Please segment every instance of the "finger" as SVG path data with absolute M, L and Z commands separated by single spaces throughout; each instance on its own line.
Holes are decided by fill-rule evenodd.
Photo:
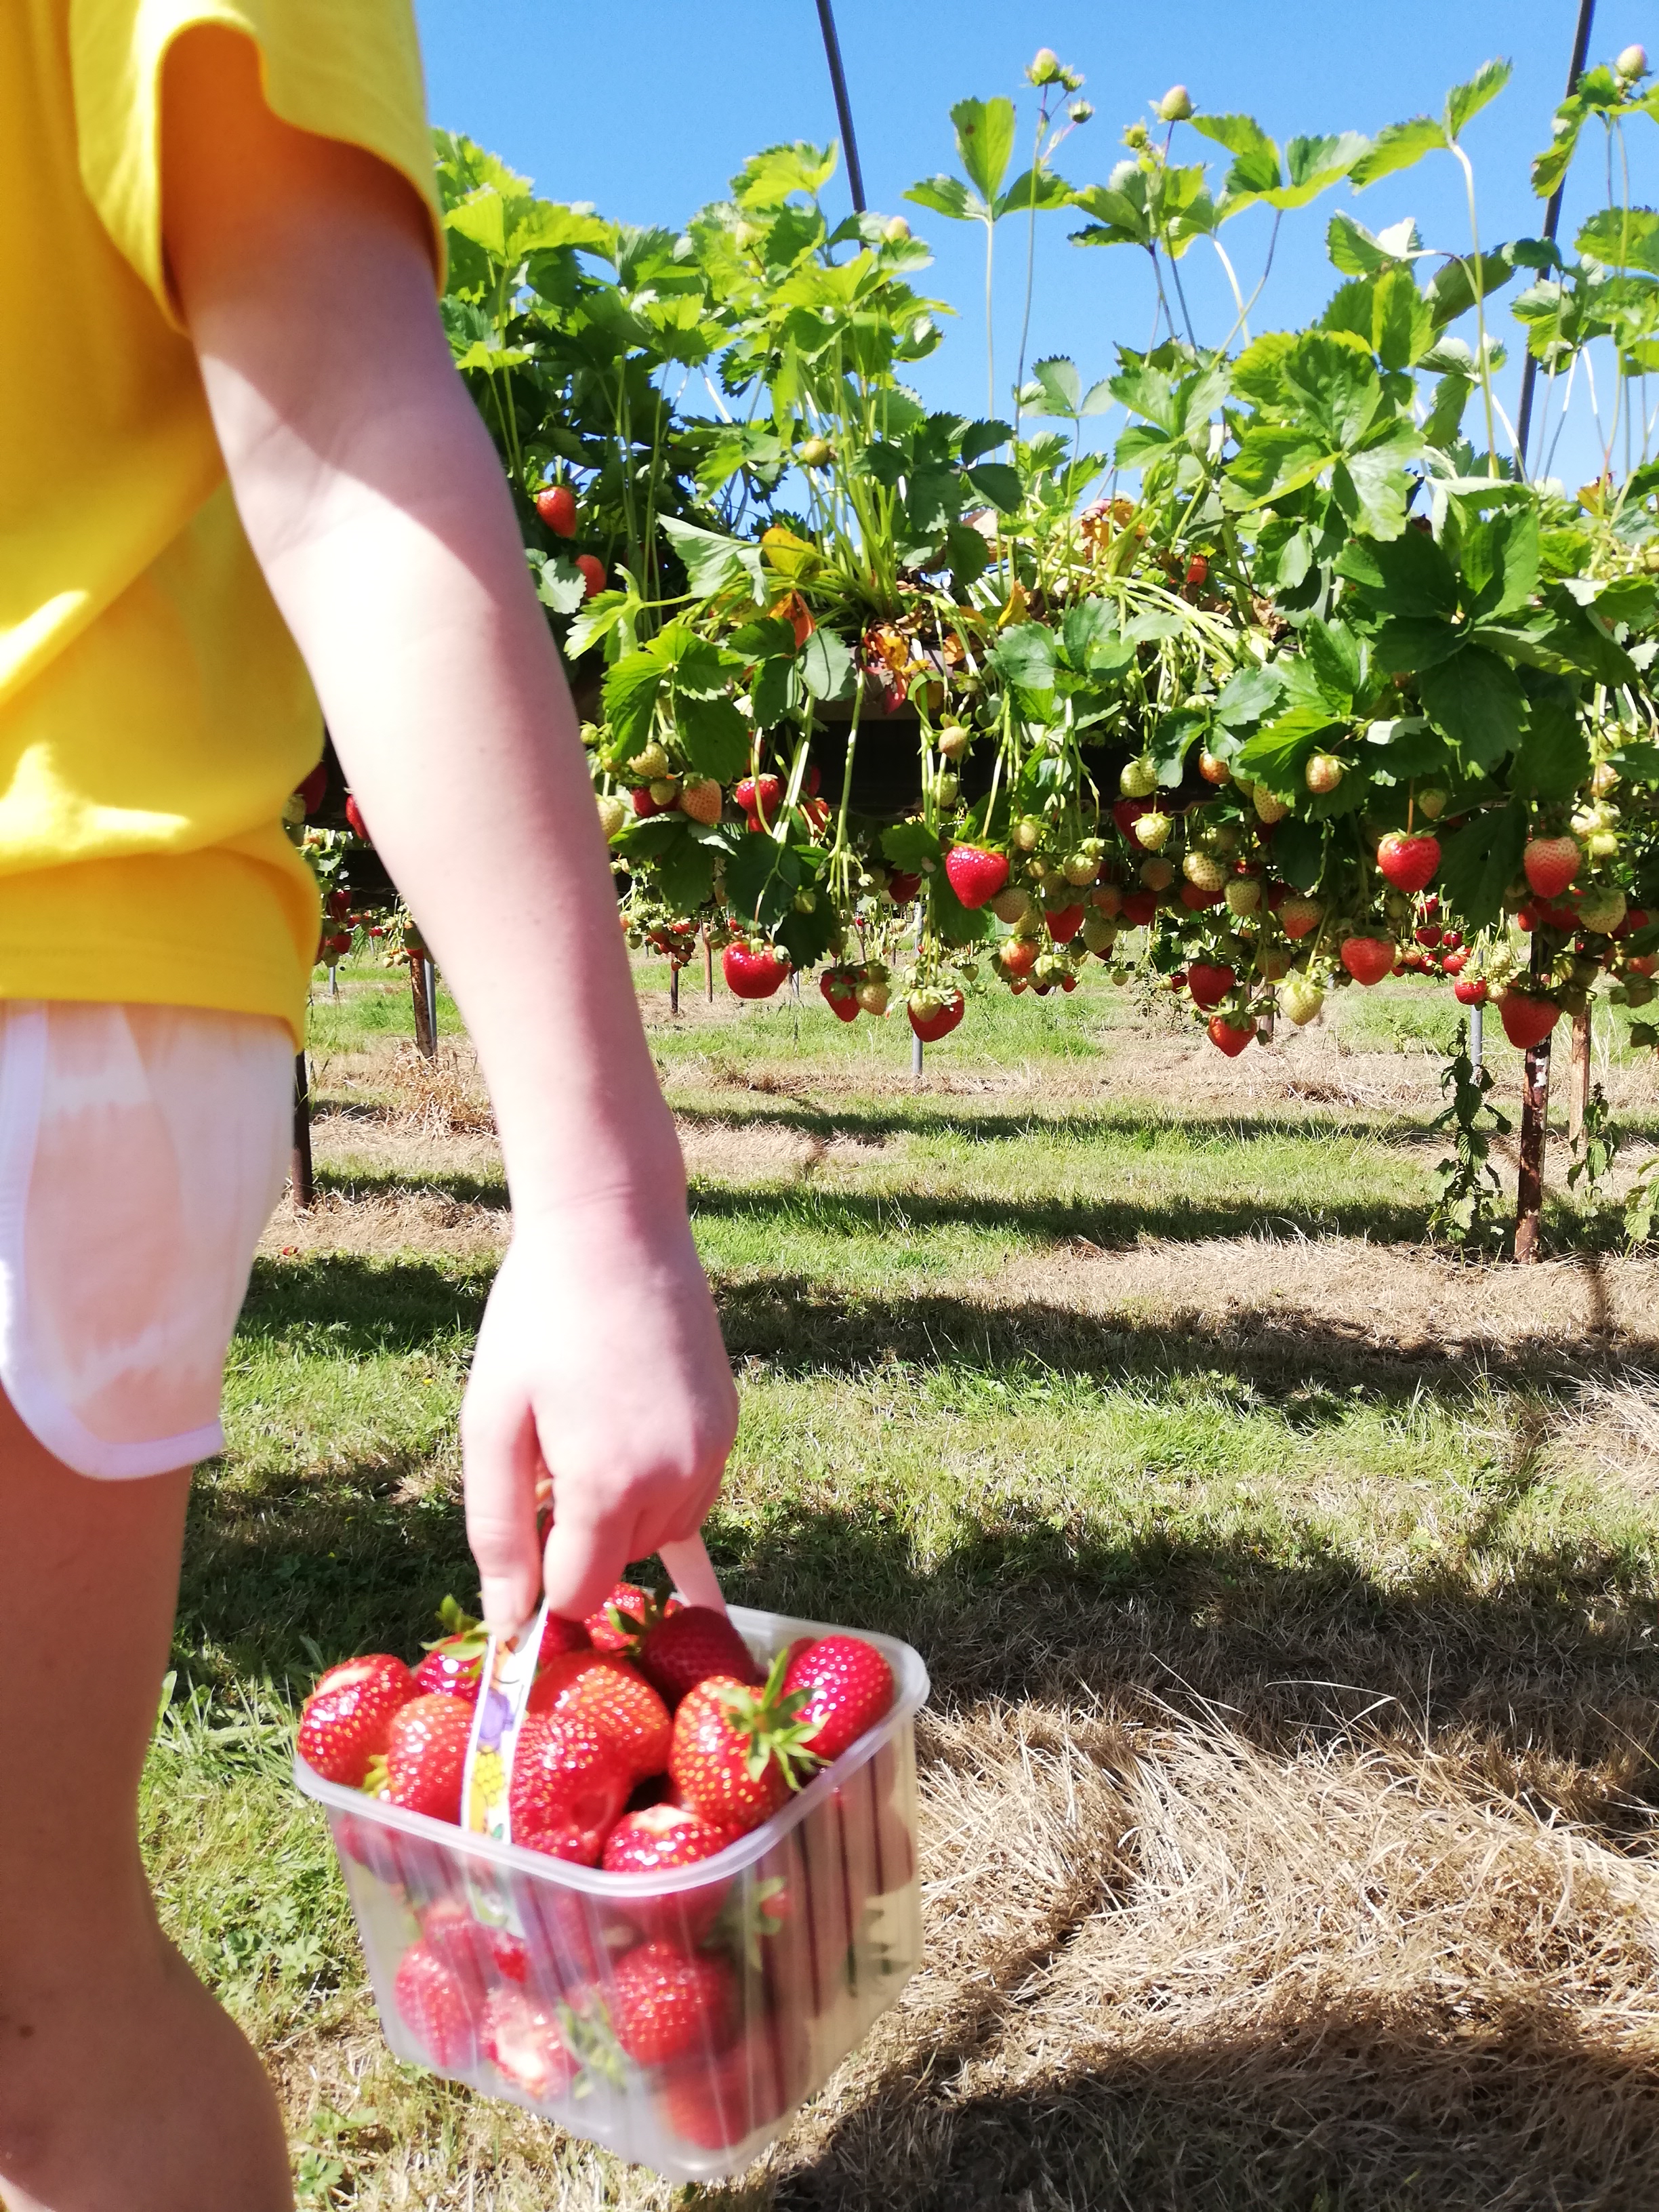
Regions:
M 581 1620 L 600 1607 L 630 1559 L 641 1555 L 636 1547 L 637 1516 L 626 1513 L 591 1519 L 568 1513 L 556 1519 L 547 1536 L 541 1565 L 543 1586 L 553 1611 L 568 1618 Z
M 481 1577 L 481 1607 L 486 1625 L 498 1637 L 512 1636 L 532 1615 L 540 1601 L 541 1565 L 536 1518 L 536 1488 L 544 1471 L 532 1412 L 526 1404 L 475 1402 L 469 1393 L 462 1419 L 467 1534 Z

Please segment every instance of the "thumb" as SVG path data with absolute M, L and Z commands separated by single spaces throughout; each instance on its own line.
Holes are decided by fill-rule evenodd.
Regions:
M 481 1608 L 486 1626 L 498 1637 L 512 1635 L 535 1613 L 541 1598 L 541 1574 L 536 1516 L 536 1484 L 544 1471 L 530 1406 L 493 1403 L 475 1389 L 469 1393 L 462 1419 L 466 1526 L 469 1542 L 481 1576 Z

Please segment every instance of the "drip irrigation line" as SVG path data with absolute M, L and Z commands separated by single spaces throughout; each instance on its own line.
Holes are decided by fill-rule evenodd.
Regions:
M 1517 459 L 1524 473 L 1538 361 L 1528 346 L 1525 356 L 1516 428 Z M 1574 94 L 1584 67 L 1594 18 L 1595 0 L 1580 0 L 1576 33 L 1566 88 L 1568 99 Z M 1547 204 L 1543 237 L 1552 244 L 1556 240 L 1564 196 L 1565 174 Z
M 816 0 L 843 147 L 849 186 L 854 211 L 861 215 L 866 211 L 865 193 L 845 76 L 831 0 Z

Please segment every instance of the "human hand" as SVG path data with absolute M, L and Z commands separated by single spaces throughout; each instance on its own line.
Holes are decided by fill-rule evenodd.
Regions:
M 489 1301 L 461 1415 L 468 1537 L 481 1573 L 483 1615 L 495 1632 L 510 1635 L 532 1615 L 544 1591 L 556 1611 L 578 1619 L 601 1603 L 627 1562 L 696 1532 L 716 1498 L 738 1423 L 738 1401 L 707 1281 L 683 1217 L 654 1225 L 604 1201 L 521 1218 Z M 537 1543 L 537 1485 L 550 1483 L 554 1518 L 544 1550 Z

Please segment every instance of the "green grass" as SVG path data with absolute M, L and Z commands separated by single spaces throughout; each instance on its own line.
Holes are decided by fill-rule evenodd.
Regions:
M 1265 1235 L 1409 1244 L 1421 1235 L 1437 1152 L 1422 1110 L 1257 1099 L 1245 1111 L 1161 1102 L 1136 1070 L 1182 1041 L 1094 981 L 1073 1000 L 988 1002 L 929 1065 L 965 1087 L 908 1086 L 908 1031 L 782 1006 L 653 1029 L 653 1044 L 696 1155 L 693 1218 L 744 1387 L 742 1434 L 709 1540 L 730 1594 L 775 1609 L 890 1629 L 921 1647 L 947 1710 L 1001 1698 L 1148 1717 L 1196 1701 L 1260 1745 L 1285 1750 L 1363 1711 L 1385 1735 L 1470 1747 L 1493 1790 L 1564 1814 L 1618 1849 L 1644 1832 L 1659 1791 L 1651 1755 L 1659 1565 L 1651 1510 L 1577 1457 L 1568 1417 L 1576 1376 L 1618 1370 L 1613 1356 L 1527 1340 L 1472 1364 L 1277 1309 L 1222 1327 L 1126 1290 L 1104 1313 L 1079 1307 L 1064 1271 L 1084 1251 Z M 258 1263 L 227 1383 L 228 1451 L 196 1486 L 168 1710 L 145 1777 L 144 1838 L 170 1926 L 285 2075 L 312 2204 L 656 2205 L 674 2194 L 379 2057 L 343 1894 L 319 1820 L 294 1796 L 286 1771 L 292 1705 L 319 1662 L 364 1647 L 416 1651 L 446 1593 L 471 1597 L 453 1425 L 489 1267 L 416 1249 L 384 1258 L 308 1250 Z M 409 1033 L 407 988 L 364 970 L 314 1015 L 318 1055 L 374 1053 Z M 1348 994 L 1335 1008 L 1344 1042 L 1419 1056 L 1435 1021 L 1407 996 Z M 324 1178 L 337 1191 L 395 1194 L 399 1177 L 367 1158 Z M 1184 2203 L 1254 2208 L 1279 2200 L 1220 2178 Z M 495 1180 L 451 1175 L 458 1195 L 500 1199 Z M 1011 1261 L 1023 1267 L 1018 1299 L 986 1297 Z M 441 1160 L 407 1180 L 443 1187 Z

